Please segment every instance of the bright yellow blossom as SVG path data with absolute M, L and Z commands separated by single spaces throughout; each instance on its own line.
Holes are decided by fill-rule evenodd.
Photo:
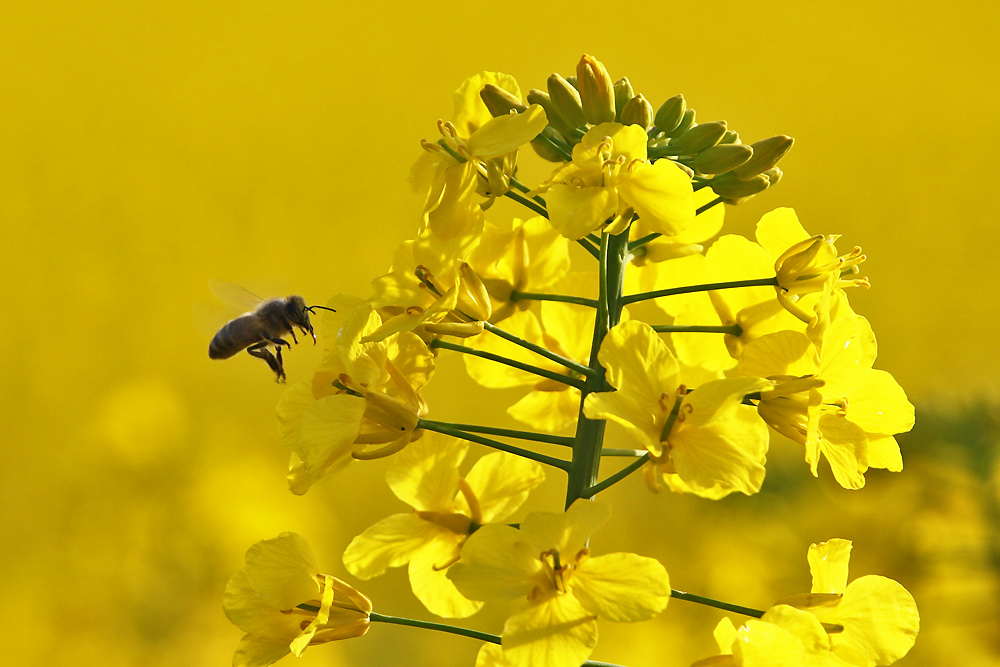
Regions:
M 758 409 L 763 419 L 780 433 L 804 445 L 806 458 L 814 475 L 818 475 L 818 463 L 821 455 L 827 459 L 838 482 L 846 488 L 856 489 L 865 486 L 864 472 L 871 467 L 902 470 L 902 459 L 894 435 L 909 430 L 914 422 L 914 410 L 902 389 L 889 374 L 871 367 L 875 357 L 875 339 L 866 320 L 851 313 L 846 313 L 827 326 L 818 349 L 806 334 L 792 331 L 777 332 L 752 341 L 745 349 L 738 370 L 743 375 L 768 378 L 776 383 L 772 390 L 762 392 Z
M 507 621 L 502 633 L 503 658 L 510 667 L 577 667 L 589 657 L 597 642 L 597 617 L 623 623 L 650 619 L 666 607 L 670 594 L 668 575 L 662 565 L 654 559 L 621 552 L 592 558 L 586 545 L 591 532 L 607 521 L 611 507 L 600 501 L 577 500 L 565 513 L 532 513 L 527 516 L 519 529 L 504 525 L 486 525 L 468 539 L 462 551 L 462 559 L 450 569 L 449 576 L 463 594 L 472 599 L 494 602 L 521 599 L 517 609 Z
M 666 235 L 675 235 L 687 228 L 696 219 L 691 178 L 674 163 L 665 159 L 652 163 L 647 160 L 647 134 L 640 126 L 615 123 L 602 123 L 591 128 L 573 149 L 572 161 L 559 167 L 536 191 L 544 193 L 552 225 L 569 239 L 580 239 L 610 221 L 607 232 L 616 233 L 623 231 L 637 213 L 647 229 Z
M 523 221 L 517 218 L 506 228 L 488 221 L 478 245 L 469 257 L 469 264 L 481 278 L 494 302 L 491 322 L 498 323 L 513 313 L 515 309 L 526 310 L 531 304 L 530 300 L 512 301 L 512 293 L 516 291 L 525 292 L 543 291 L 564 276 L 570 270 L 569 242 L 542 217 L 537 216 Z
M 353 458 L 373 458 L 397 452 L 423 432 L 415 427 L 427 408 L 419 391 L 429 380 L 434 368 L 433 355 L 420 338 L 409 332 L 398 333 L 377 342 L 360 342 L 380 326 L 381 320 L 370 305 L 358 299 L 343 297 L 335 302 L 344 320 L 333 344 L 313 376 L 287 388 L 277 408 L 281 434 L 295 457 L 287 479 L 293 493 L 302 494 L 332 469 L 344 465 Z
M 352 574 L 364 580 L 383 573 L 387 568 L 409 564 L 409 578 L 413 592 L 432 613 L 446 618 L 466 617 L 478 611 L 483 603 L 469 600 L 460 594 L 447 576 L 448 568 L 459 559 L 459 552 L 469 535 L 488 523 L 504 520 L 521 506 L 531 490 L 544 480 L 541 464 L 502 452 L 488 454 L 477 461 L 463 480 L 458 471 L 467 450 L 467 443 L 434 433 L 429 433 L 396 456 L 386 475 L 387 482 L 396 496 L 413 507 L 413 512 L 392 515 L 378 522 L 353 539 L 343 554 L 344 564 Z
M 647 465 L 647 481 L 653 481 L 659 472 L 671 488 L 717 499 L 736 490 L 748 495 L 758 492 L 763 480 L 768 437 L 766 425 L 753 413 L 752 407 L 741 404 L 744 396 L 770 386 L 770 381 L 753 378 L 724 379 L 707 382 L 688 394 L 680 384 L 678 364 L 670 350 L 649 325 L 638 321 L 629 321 L 612 328 L 602 343 L 598 358 L 607 371 L 607 380 L 617 391 L 590 394 L 585 400 L 584 413 L 590 419 L 608 419 L 621 425 L 649 451 L 651 460 Z
M 321 573 L 307 544 L 301 536 L 286 531 L 275 538 L 258 542 L 247 551 L 245 568 L 234 574 L 227 584 L 223 606 L 229 620 L 246 632 L 233 658 L 233 667 L 267 667 L 291 652 L 299 658 L 308 646 L 365 635 L 368 629 L 371 604 L 367 597 L 336 577 Z

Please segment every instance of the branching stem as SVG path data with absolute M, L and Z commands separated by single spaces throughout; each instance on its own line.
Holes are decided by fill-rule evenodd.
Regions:
M 774 287 L 778 286 L 777 277 L 713 283 L 666 289 L 634 294 L 622 297 L 622 303 L 626 305 L 637 302 L 667 296 L 690 293 L 743 287 L 770 286 Z
M 479 444 L 529 459 L 567 471 L 569 470 L 570 462 L 542 454 L 477 435 L 451 427 L 445 424 L 423 419 L 418 419 L 417 428 L 422 428 Z
M 583 381 L 576 377 L 527 364 L 495 354 L 478 350 L 465 346 L 449 342 L 439 338 L 432 341 L 429 346 L 432 349 L 446 349 L 493 361 L 499 363 L 580 389 L 583 389 Z
M 549 360 L 559 364 L 574 372 L 586 376 L 593 374 L 592 369 L 584 365 L 562 356 L 536 344 L 525 340 L 498 327 L 488 322 L 484 322 L 484 328 L 491 333 L 533 352 Z M 581 389 L 583 384 L 571 382 L 559 378 L 575 379 L 564 375 L 556 374 L 558 380 Z
M 450 423 L 433 420 L 434 424 L 470 433 L 478 433 L 503 437 L 517 438 L 523 440 L 571 447 L 575 439 L 571 437 L 509 429 L 469 424 Z

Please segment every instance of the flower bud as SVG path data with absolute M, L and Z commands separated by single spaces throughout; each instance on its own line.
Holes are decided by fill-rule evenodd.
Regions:
M 654 126 L 660 131 L 664 133 L 669 134 L 679 125 L 686 111 L 686 102 L 683 95 L 677 95 L 664 102 L 656 112 L 654 119 Z
M 456 308 L 464 314 L 476 320 L 484 321 L 489 319 L 492 312 L 492 307 L 488 292 L 482 280 L 467 262 L 460 263 L 459 272 L 460 281 Z
M 725 134 L 721 140 L 720 140 L 719 144 L 741 144 L 740 138 L 738 133 L 732 130 L 727 130 Z
M 620 114 L 620 120 L 623 125 L 637 125 L 647 130 L 651 126 L 653 117 L 653 112 L 651 104 L 640 94 L 631 98 L 624 106 Z
M 717 121 L 693 126 L 677 139 L 677 147 L 689 155 L 695 155 L 702 151 L 718 144 L 727 131 L 726 121 Z
M 613 83 L 604 65 L 592 56 L 585 54 L 577 65 L 577 81 L 585 118 L 589 124 L 596 125 L 605 122 L 614 122 L 616 117 L 615 96 Z
M 696 113 L 694 109 L 687 108 L 685 111 L 678 125 L 672 131 L 667 133 L 667 136 L 674 138 L 679 137 L 689 129 L 695 125 L 695 121 Z
M 558 116 L 564 123 L 568 129 L 572 129 L 584 126 L 586 122 L 579 92 L 560 75 L 554 72 L 547 80 L 547 90 L 553 106 Z
M 492 116 L 496 117 L 509 115 L 512 110 L 518 113 L 526 111 L 528 107 L 516 96 L 494 84 L 488 83 L 484 87 L 479 94 Z
M 623 77 L 614 83 L 616 118 L 621 119 L 621 115 L 627 102 L 635 96 L 633 89 L 627 77 Z
M 773 187 L 775 185 L 779 182 L 783 175 L 783 171 L 778 167 L 776 166 L 766 171 L 761 174 L 768 178 L 769 182 L 769 187 Z
M 563 122 L 562 116 L 560 116 L 548 93 L 543 90 L 532 88 L 525 97 L 529 104 L 536 104 L 541 107 L 545 112 L 545 116 L 549 122 L 549 127 L 555 128 L 555 130 L 564 135 L 573 129 Z
M 693 164 L 695 169 L 704 174 L 723 174 L 743 164 L 753 156 L 753 148 L 742 144 L 720 144 L 701 151 L 695 158 Z
M 765 172 L 776 165 L 779 160 L 788 152 L 794 143 L 794 139 L 785 135 L 779 135 L 756 142 L 752 146 L 754 153 L 750 160 L 734 171 L 735 176 L 741 180 L 747 180 Z
M 710 181 L 711 188 L 717 194 L 727 199 L 739 199 L 760 193 L 770 185 L 767 177 L 761 174 L 746 180 L 739 180 L 730 172 L 714 178 Z

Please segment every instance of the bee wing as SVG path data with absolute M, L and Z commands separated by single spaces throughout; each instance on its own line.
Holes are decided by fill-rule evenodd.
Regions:
M 254 310 L 264 299 L 252 293 L 239 285 L 232 283 L 216 281 L 209 281 L 209 289 L 219 300 L 232 308 L 236 309 L 240 312 L 249 312 Z

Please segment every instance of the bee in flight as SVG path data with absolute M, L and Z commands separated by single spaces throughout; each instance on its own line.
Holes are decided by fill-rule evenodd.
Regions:
M 297 345 L 294 327 L 298 327 L 302 333 L 311 335 L 315 346 L 316 338 L 309 316 L 317 308 L 334 311 L 334 309 L 321 306 L 307 306 L 302 296 L 294 295 L 263 300 L 239 288 L 245 296 L 259 302 L 255 309 L 228 322 L 215 334 L 209 346 L 209 357 L 213 359 L 227 359 L 246 349 L 251 356 L 264 360 L 276 375 L 276 382 L 284 382 L 285 378 L 282 356 L 282 347 L 292 345 L 282 337 L 289 334 Z M 268 349 L 269 345 L 275 348 L 274 354 Z

